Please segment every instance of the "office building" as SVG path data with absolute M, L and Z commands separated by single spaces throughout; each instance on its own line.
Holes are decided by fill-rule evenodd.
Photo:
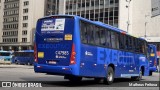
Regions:
M 33 49 L 33 43 L 34 33 L 36 25 L 37 20 L 42 17 L 53 14 L 57 14 L 58 12 L 58 4 L 57 4 L 59 0 L 0 0 L 0 38 L 0 49 L 3 50 L 22 50 Z

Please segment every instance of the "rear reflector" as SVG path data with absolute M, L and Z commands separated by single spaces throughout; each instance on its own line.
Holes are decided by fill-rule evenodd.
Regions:
M 75 59 L 76 59 L 75 55 L 76 57 L 75 47 L 73 43 L 72 46 L 72 50 L 70 60 L 70 62 L 71 66 L 72 64 L 76 64 Z

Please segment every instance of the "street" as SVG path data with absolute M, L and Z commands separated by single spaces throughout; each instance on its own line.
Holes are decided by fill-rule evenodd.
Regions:
M 65 80 L 63 76 L 48 75 L 41 73 L 35 73 L 33 69 L 33 66 L 19 65 L 0 65 L 0 81 L 34 81 L 43 82 L 45 86 L 46 87 L 42 87 L 44 88 L 42 89 L 47 88 L 45 89 L 54 87 L 56 89 L 79 89 L 86 89 L 91 88 L 92 90 L 97 88 L 100 89 L 110 90 L 111 89 L 115 90 L 120 89 L 125 89 L 127 90 L 129 88 L 134 90 L 135 87 L 129 87 L 128 83 L 138 83 L 135 81 L 130 80 L 132 79 L 127 78 L 115 79 L 114 83 L 111 85 L 105 85 L 102 83 L 95 83 L 93 79 L 91 78 L 88 79 L 84 78 L 81 83 L 72 83 L 67 80 Z M 153 73 L 153 76 L 147 76 L 143 77 L 142 81 L 158 81 L 159 79 L 159 73 Z M 159 90 L 159 88 L 157 87 L 136 87 L 137 89 L 141 89 L 150 90 L 150 89 Z M 6 90 L 4 89 L 9 90 L 6 88 L 0 88 L 1 89 Z M 12 88 L 16 90 L 18 89 L 16 88 Z M 38 90 L 38 88 L 33 88 L 36 89 Z

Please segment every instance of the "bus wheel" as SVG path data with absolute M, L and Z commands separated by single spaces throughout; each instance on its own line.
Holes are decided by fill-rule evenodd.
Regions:
M 152 71 L 149 71 L 149 76 L 152 76 Z
M 104 79 L 104 84 L 105 84 L 109 85 L 113 83 L 114 79 L 114 72 L 112 67 L 108 67 L 108 71 L 107 75 Z
M 139 76 L 137 76 L 131 77 L 132 80 L 139 81 L 142 79 L 142 70 L 140 70 Z
M 81 82 L 82 78 L 83 77 L 72 76 L 74 77 L 70 77 L 68 78 L 70 82 Z

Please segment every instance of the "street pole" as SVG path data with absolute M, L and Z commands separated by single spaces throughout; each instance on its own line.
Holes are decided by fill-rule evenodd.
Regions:
M 148 21 L 147 23 L 146 18 L 150 15 L 145 15 L 145 32 L 144 36 L 146 39 L 147 35 L 147 25 Z
M 145 33 L 144 37 L 146 38 L 147 36 L 146 34 L 147 30 L 146 32 L 146 27 L 148 22 L 145 22 Z
M 126 0 L 127 3 L 128 1 L 128 5 L 126 5 L 126 8 L 128 8 L 128 15 L 127 28 L 127 33 L 129 30 L 130 20 L 129 16 L 130 18 L 130 2 L 133 0 Z

